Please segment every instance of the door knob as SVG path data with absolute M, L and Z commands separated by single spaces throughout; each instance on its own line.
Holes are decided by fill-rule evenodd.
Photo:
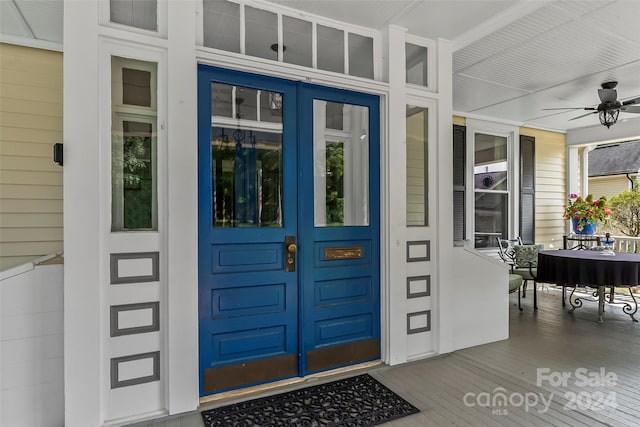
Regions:
M 284 246 L 285 250 L 284 257 L 285 255 L 285 263 L 284 268 L 286 272 L 295 272 L 296 268 L 296 255 L 297 247 L 296 243 L 295 236 L 285 236 Z

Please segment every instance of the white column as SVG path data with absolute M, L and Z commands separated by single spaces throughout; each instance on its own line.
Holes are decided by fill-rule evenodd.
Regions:
M 65 395 L 65 427 L 81 427 L 101 425 L 104 417 L 101 401 L 101 393 L 103 381 L 101 361 L 102 357 L 101 292 L 101 279 L 105 274 L 101 260 L 100 218 L 102 210 L 111 208 L 100 204 L 99 113 L 98 81 L 99 71 L 98 28 L 99 3 L 92 1 L 67 1 L 64 8 L 64 105 L 63 120 L 64 142 L 64 223 L 65 262 L 64 267 L 64 373 Z
M 579 147 L 570 146 L 567 147 L 566 164 L 566 190 L 567 195 L 573 193 L 578 194 L 580 190 L 579 165 Z
M 168 243 L 168 283 L 168 319 L 164 324 L 168 329 L 167 351 L 168 355 L 168 410 L 172 414 L 196 409 L 199 403 L 198 367 L 198 307 L 197 196 L 198 181 L 197 154 L 197 67 L 194 47 L 195 41 L 194 20 L 203 18 L 196 15 L 196 2 L 191 0 L 168 1 L 168 121 Z
M 405 58 L 405 29 L 395 26 L 388 26 L 388 74 L 390 88 L 388 102 L 388 149 L 387 158 L 388 186 L 386 190 L 388 211 L 387 215 L 388 235 L 388 297 L 387 313 L 389 329 L 386 337 L 388 356 L 387 363 L 393 365 L 406 362 L 407 358 L 406 325 L 406 240 L 404 236 L 406 224 L 406 135 Z
M 580 169 L 581 173 L 580 178 L 580 183 L 581 193 L 585 198 L 589 193 L 588 183 L 589 171 L 589 152 L 594 149 L 596 145 L 592 144 L 582 148 L 581 153 L 582 151 L 581 160 L 580 158 L 581 164 Z
M 452 98 L 452 49 L 450 40 L 437 39 L 437 88 L 440 95 L 438 104 L 437 119 L 438 142 L 437 157 L 438 170 L 437 181 L 433 187 L 437 192 L 436 214 L 437 234 L 436 242 L 438 286 L 437 288 L 435 313 L 438 342 L 436 352 L 441 354 L 453 351 L 454 347 L 455 307 L 455 291 L 452 287 L 453 279 L 453 218 L 451 213 L 453 205 L 453 177 L 451 168 L 453 164 L 453 138 L 452 119 L 453 115 Z

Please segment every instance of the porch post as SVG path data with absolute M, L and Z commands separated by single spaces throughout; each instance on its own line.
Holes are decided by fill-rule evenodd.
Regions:
M 87 1 L 67 1 L 64 8 L 64 58 L 63 95 L 64 167 L 63 171 L 64 201 L 64 372 L 65 427 L 101 425 L 104 418 L 102 389 L 105 382 L 101 361 L 103 356 L 103 333 L 101 297 L 103 278 L 108 268 L 102 260 L 101 223 L 101 204 L 99 143 L 100 139 L 98 84 L 99 71 L 98 26 L 97 20 L 86 18 L 99 16 L 99 2 Z
M 581 181 L 580 187 L 582 191 L 583 196 L 586 197 L 589 193 L 588 183 L 589 169 L 588 164 L 589 166 L 589 152 L 595 148 L 595 144 L 591 144 L 582 148 L 581 164 L 580 171 L 581 169 L 580 183 Z
M 167 249 L 168 276 L 167 285 L 167 360 L 167 404 L 170 415 L 196 409 L 199 403 L 198 370 L 198 306 L 197 199 L 198 177 L 197 172 L 197 62 L 194 49 L 196 34 L 189 26 L 196 15 L 196 1 L 168 1 L 168 11 L 168 69 L 167 92 L 168 113 L 171 123 L 168 127 L 168 169 L 167 208 L 168 212 Z
M 406 225 L 406 176 L 406 135 L 405 65 L 404 34 L 406 29 L 395 26 L 388 26 L 388 56 L 387 61 L 390 90 L 389 89 L 388 132 L 389 137 L 388 168 L 389 173 L 387 195 L 389 237 L 388 266 L 388 294 L 387 305 L 388 333 L 386 339 L 388 354 L 387 363 L 393 365 L 406 362 L 407 357 L 405 291 L 404 282 L 406 275 L 405 242 L 404 233 Z
M 580 191 L 579 166 L 579 147 L 571 146 L 567 147 L 566 164 L 566 194 L 578 194 Z
M 437 39 L 437 86 L 440 97 L 438 103 L 438 121 L 437 126 L 438 136 L 437 153 L 438 177 L 434 187 L 437 194 L 436 212 L 437 236 L 437 274 L 439 284 L 435 300 L 436 325 L 438 341 L 436 345 L 436 352 L 442 354 L 454 351 L 454 333 L 456 312 L 453 308 L 455 304 L 455 295 L 453 271 L 453 218 L 452 214 L 453 202 L 453 122 L 452 67 L 452 45 L 450 41 L 443 39 Z

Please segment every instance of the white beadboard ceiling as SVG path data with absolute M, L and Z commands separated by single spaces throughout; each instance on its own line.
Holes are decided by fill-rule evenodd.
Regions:
M 585 111 L 546 111 L 542 108 L 563 107 L 595 107 L 599 102 L 597 91 L 603 81 L 618 80 L 618 101 L 640 97 L 640 0 L 270 0 L 269 2 L 307 13 L 378 30 L 391 24 L 406 28 L 409 34 L 434 39 L 450 39 L 454 48 L 453 69 L 453 106 L 456 113 L 509 121 L 554 130 L 565 130 L 599 125 L 595 114 L 576 120 L 568 120 L 581 114 Z M 0 0 L 0 22 L 3 39 L 32 39 L 62 43 L 63 0 Z M 633 129 L 640 129 L 640 115 L 621 112 L 619 121 L 628 121 Z M 259 4 L 261 0 L 248 0 L 248 4 Z

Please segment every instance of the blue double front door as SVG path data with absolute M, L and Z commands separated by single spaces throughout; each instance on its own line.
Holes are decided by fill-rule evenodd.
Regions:
M 198 70 L 199 184 L 199 329 L 200 395 L 204 395 L 291 377 L 295 377 L 380 358 L 379 210 L 379 98 L 375 96 L 200 65 Z

